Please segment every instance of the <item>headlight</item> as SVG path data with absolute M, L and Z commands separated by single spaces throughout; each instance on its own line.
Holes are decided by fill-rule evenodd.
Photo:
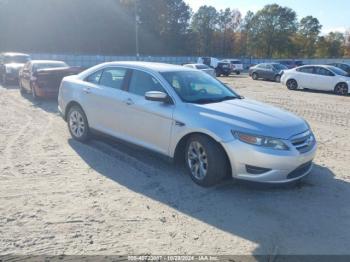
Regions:
M 274 138 L 247 134 L 239 132 L 232 131 L 233 135 L 238 139 L 243 142 L 254 145 L 259 146 L 265 147 L 278 150 L 289 150 L 289 148 L 282 140 Z
M 10 67 L 6 67 L 6 73 L 11 73 L 12 72 L 12 68 Z

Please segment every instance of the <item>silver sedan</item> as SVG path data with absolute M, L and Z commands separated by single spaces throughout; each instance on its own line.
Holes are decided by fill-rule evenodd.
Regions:
M 61 84 L 58 100 L 60 112 L 68 124 L 69 130 L 74 139 L 85 142 L 93 131 L 98 131 L 163 154 L 171 158 L 182 160 L 194 182 L 202 186 L 210 186 L 229 176 L 239 179 L 271 183 L 282 183 L 296 180 L 305 176 L 311 171 L 317 145 L 313 134 L 308 124 L 298 116 L 280 109 L 242 97 L 230 88 L 207 74 L 197 70 L 175 65 L 141 62 L 113 62 L 97 65 L 77 75 L 64 78 Z

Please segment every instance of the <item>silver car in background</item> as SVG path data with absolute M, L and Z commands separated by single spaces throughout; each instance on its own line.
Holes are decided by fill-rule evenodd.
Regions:
M 86 141 L 92 131 L 98 131 L 160 153 L 175 159 L 183 160 L 193 181 L 202 186 L 210 186 L 218 182 L 228 175 L 234 178 L 260 182 L 281 183 L 297 180 L 305 176 L 311 171 L 317 145 L 313 134 L 308 124 L 301 118 L 283 110 L 242 97 L 225 85 L 209 75 L 197 70 L 186 67 L 158 63 L 138 62 L 111 62 L 95 66 L 75 76 L 68 76 L 62 80 L 58 99 L 60 112 L 68 124 L 69 131 L 74 138 L 80 141 Z
M 216 77 L 216 74 L 215 69 L 212 68 L 204 64 L 186 64 L 182 66 L 195 69 L 200 70 L 214 77 Z

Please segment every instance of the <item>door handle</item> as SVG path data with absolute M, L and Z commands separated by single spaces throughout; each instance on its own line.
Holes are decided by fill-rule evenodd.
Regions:
M 134 101 L 130 98 L 129 98 L 124 101 L 126 105 L 133 105 L 134 103 Z
M 90 88 L 83 88 L 83 92 L 86 94 L 92 93 L 91 92 Z

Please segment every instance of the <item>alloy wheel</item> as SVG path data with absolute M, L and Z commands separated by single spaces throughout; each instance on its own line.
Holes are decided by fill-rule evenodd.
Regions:
M 292 79 L 288 81 L 287 84 L 288 89 L 293 90 L 297 89 L 298 85 L 296 81 L 297 80 Z
M 83 136 L 85 132 L 85 124 L 84 119 L 80 112 L 76 111 L 72 111 L 69 118 L 69 126 L 72 133 L 75 137 L 79 138 Z
M 337 85 L 335 89 L 335 93 L 339 95 L 346 95 L 348 92 L 348 88 L 346 84 L 345 83 L 341 83 Z
M 196 179 L 201 180 L 205 178 L 207 174 L 208 168 L 208 159 L 207 154 L 203 146 L 197 141 L 192 141 L 188 147 L 187 158 L 188 165 L 191 173 Z

